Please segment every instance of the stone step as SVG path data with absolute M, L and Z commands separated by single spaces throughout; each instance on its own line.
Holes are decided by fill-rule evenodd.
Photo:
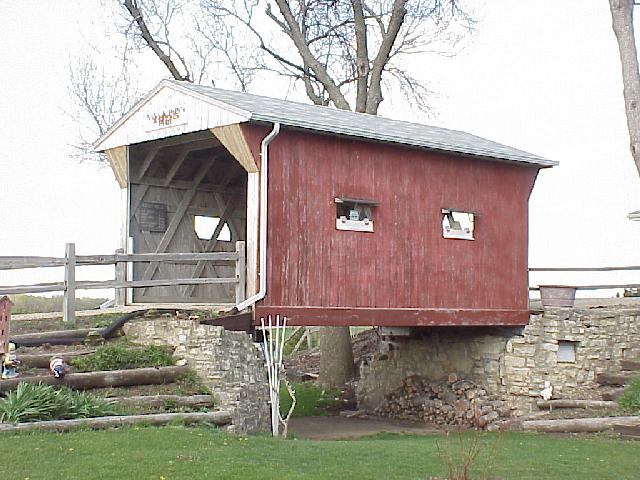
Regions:
M 640 373 L 640 360 L 622 360 L 620 361 L 621 369 L 624 371 L 639 371 Z

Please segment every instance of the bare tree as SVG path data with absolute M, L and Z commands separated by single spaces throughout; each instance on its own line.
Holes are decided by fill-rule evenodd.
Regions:
M 462 8 L 459 0 L 200 0 L 199 5 L 185 0 L 119 0 L 121 8 L 119 29 L 130 44 L 130 50 L 153 53 L 174 79 L 192 82 L 219 81 L 229 77 L 243 90 L 248 90 L 255 75 L 275 74 L 301 84 L 312 103 L 376 115 L 387 91 L 397 89 L 417 108 L 424 110 L 429 108 L 429 91 L 424 82 L 412 75 L 403 62 L 411 55 L 428 52 L 451 53 L 459 42 L 473 27 L 474 21 Z M 327 386 L 341 386 L 353 376 L 353 357 L 348 327 L 332 327 L 321 331 L 321 382 Z M 78 97 L 91 113 L 90 102 Z
M 65 112 L 75 120 L 79 129 L 76 143 L 72 145 L 76 157 L 81 160 L 90 160 L 105 161 L 104 156 L 93 152 L 92 145 L 96 138 L 101 135 L 127 111 L 131 108 L 139 96 L 135 82 L 131 82 L 131 70 L 128 58 L 122 56 L 120 66 L 115 71 L 111 71 L 97 64 L 92 55 L 84 54 L 70 61 L 69 68 L 69 92 L 74 101 L 75 107 L 72 111 Z
M 474 27 L 473 19 L 461 8 L 459 0 L 243 0 L 236 1 L 216 0 L 201 0 L 203 10 L 213 17 L 224 19 L 225 24 L 235 26 L 252 47 L 261 51 L 259 68 L 289 77 L 303 84 L 308 98 L 316 104 L 325 105 L 331 103 L 338 108 L 376 114 L 383 99 L 384 80 L 390 83 L 389 90 L 396 86 L 418 107 L 428 106 L 425 96 L 428 91 L 424 84 L 400 66 L 403 58 L 416 53 L 450 51 Z
M 639 4 L 631 0 L 609 0 L 612 19 L 612 25 L 618 44 L 622 68 L 623 86 L 623 91 L 630 143 L 630 149 L 639 174 L 640 174 L 640 76 L 634 31 L 633 16 L 634 6 Z

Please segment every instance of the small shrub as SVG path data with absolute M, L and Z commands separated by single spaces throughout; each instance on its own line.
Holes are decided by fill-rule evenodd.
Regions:
M 112 415 L 117 413 L 111 404 L 103 399 L 87 393 L 73 391 L 67 387 L 57 388 L 48 385 L 20 383 L 16 389 L 8 393 L 6 397 L 0 400 L 0 423 L 17 422 L 28 422 L 32 421 L 83 418 Z
M 500 436 L 495 436 L 493 443 L 487 443 L 479 432 L 460 432 L 446 434 L 445 446 L 436 441 L 437 452 L 447 472 L 447 480 L 470 480 L 475 479 L 482 480 L 487 479 L 497 452 L 497 443 Z
M 168 366 L 176 364 L 171 353 L 167 348 L 155 346 L 149 346 L 142 348 L 133 348 L 123 343 L 116 343 L 99 347 L 94 354 L 78 357 L 72 360 L 71 364 L 80 372 L 112 370 Z
M 177 380 L 178 389 L 180 393 L 185 395 L 204 394 L 209 394 L 211 393 L 210 389 L 206 386 L 202 380 L 197 374 L 194 370 L 188 370 L 187 372 L 180 376 Z
M 637 414 L 640 413 L 640 377 L 632 379 L 628 385 L 625 389 L 621 397 L 619 398 L 618 403 L 622 410 L 628 413 L 633 413 Z

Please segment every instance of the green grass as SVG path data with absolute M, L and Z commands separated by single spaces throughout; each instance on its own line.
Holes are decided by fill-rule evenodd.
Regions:
M 63 297 L 59 295 L 49 297 L 45 297 L 36 295 L 14 295 L 10 297 L 14 305 L 12 309 L 13 314 L 43 313 L 54 312 L 62 312 L 62 301 Z M 108 299 L 102 298 L 76 298 L 76 311 L 94 309 L 103 303 Z
M 230 437 L 212 428 L 186 428 L 179 425 L 161 428 L 142 427 L 93 432 L 84 430 L 65 434 L 37 433 L 3 437 L 3 460 L 0 464 L 0 474 L 4 478 L 19 479 L 161 479 L 170 480 L 199 478 L 232 479 L 384 479 L 426 479 L 432 476 L 444 477 L 446 470 L 442 454 L 457 455 L 456 442 L 441 436 L 387 436 L 371 439 L 344 441 L 275 440 L 265 437 Z M 517 433 L 504 434 L 482 434 L 481 442 L 491 445 L 497 441 L 493 466 L 488 478 L 536 480 L 543 479 L 610 479 L 621 480 L 638 478 L 640 459 L 637 442 L 592 438 L 556 437 Z
M 295 390 L 296 404 L 292 417 L 313 416 L 321 416 L 326 415 L 328 411 L 337 409 L 342 405 L 342 401 L 335 399 L 339 398 L 339 392 L 332 390 L 326 390 L 310 382 L 298 383 L 292 383 Z M 281 385 L 280 394 L 280 408 L 283 416 L 286 415 L 291 405 L 291 399 L 284 385 Z
M 128 369 L 137 368 L 167 366 L 176 364 L 169 349 L 157 346 L 137 347 L 133 347 L 123 342 L 118 342 L 98 347 L 95 353 L 75 358 L 71 361 L 71 365 L 75 367 L 76 371 L 81 372 Z
M 627 414 L 640 414 L 640 377 L 638 378 L 633 378 L 628 384 L 618 402 L 620 409 Z

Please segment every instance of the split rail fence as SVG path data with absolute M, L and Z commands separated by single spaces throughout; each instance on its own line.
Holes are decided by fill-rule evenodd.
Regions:
M 245 242 L 237 241 L 235 252 L 181 253 L 157 253 L 125 254 L 121 248 L 111 255 L 75 255 L 75 244 L 67 243 L 65 257 L 11 256 L 0 256 L 0 270 L 9 270 L 48 267 L 64 267 L 64 282 L 11 286 L 0 286 L 0 296 L 5 295 L 63 291 L 63 321 L 70 324 L 75 323 L 75 306 L 76 290 L 97 289 L 115 289 L 115 305 L 125 305 L 126 289 L 166 286 L 185 285 L 235 284 L 235 301 L 240 304 L 245 298 L 246 263 L 245 252 Z M 127 264 L 139 262 L 182 263 L 204 262 L 235 262 L 235 276 L 227 278 L 213 277 L 137 280 L 127 280 Z M 76 281 L 76 267 L 92 265 L 115 265 L 115 279 L 103 281 Z
M 125 305 L 126 289 L 164 286 L 218 284 L 235 284 L 235 300 L 237 304 L 245 299 L 246 262 L 245 253 L 245 242 L 237 241 L 235 252 L 186 253 L 160 253 L 126 254 L 121 249 L 110 255 L 76 255 L 74 243 L 67 244 L 65 257 L 13 256 L 0 256 L 0 270 L 6 270 L 49 267 L 64 267 L 64 281 L 55 283 L 43 283 L 31 285 L 0 286 L 0 295 L 63 291 L 63 320 L 71 324 L 75 322 L 75 290 L 96 289 L 115 289 L 115 305 Z M 127 264 L 138 262 L 193 263 L 202 261 L 221 262 L 235 262 L 235 276 L 228 278 L 215 277 L 141 280 L 127 280 Z M 115 265 L 116 272 L 115 279 L 103 281 L 76 281 L 76 267 L 89 265 Z M 617 267 L 595 267 L 591 268 L 569 267 L 529 268 L 529 272 L 607 272 L 640 271 L 640 266 L 619 266 Z M 628 289 L 640 289 L 639 283 L 584 285 L 566 285 L 581 290 Z M 540 286 L 530 286 L 528 290 L 535 291 L 539 290 Z M 309 341 L 309 337 L 303 336 L 300 342 Z

